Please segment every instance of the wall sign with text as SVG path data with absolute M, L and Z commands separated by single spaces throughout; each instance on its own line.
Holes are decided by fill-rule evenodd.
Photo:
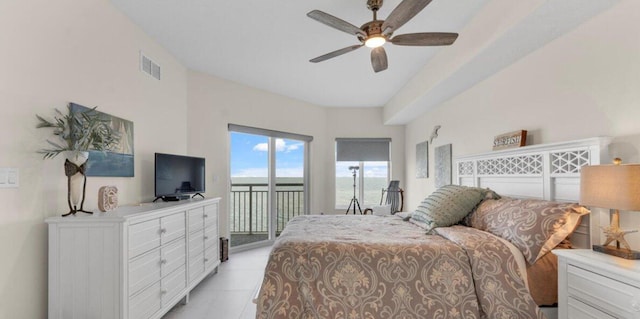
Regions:
M 521 130 L 519 131 L 512 132 L 499 135 L 494 138 L 493 146 L 493 150 L 500 150 L 504 149 L 521 147 L 526 145 L 526 141 L 527 131 L 525 130 Z

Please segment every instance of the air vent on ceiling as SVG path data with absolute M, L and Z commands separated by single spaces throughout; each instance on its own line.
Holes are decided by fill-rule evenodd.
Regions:
M 160 80 L 161 69 L 159 65 L 152 60 L 141 52 L 140 53 L 140 66 L 142 71 L 150 75 L 158 80 Z

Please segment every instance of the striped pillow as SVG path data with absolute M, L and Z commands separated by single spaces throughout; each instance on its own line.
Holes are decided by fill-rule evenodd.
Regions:
M 412 214 L 411 221 L 424 227 L 428 234 L 434 227 L 444 227 L 453 225 L 457 223 L 465 217 L 469 213 L 486 197 L 488 193 L 496 194 L 487 189 L 454 185 L 447 185 L 438 189 L 422 201 L 418 207 Z

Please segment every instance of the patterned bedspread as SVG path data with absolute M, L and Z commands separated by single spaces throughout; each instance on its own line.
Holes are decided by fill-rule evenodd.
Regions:
M 508 247 L 495 236 L 472 228 L 456 226 L 442 229 L 438 235 L 425 235 L 424 230 L 394 216 L 300 216 L 291 220 L 276 242 L 271 252 L 257 301 L 257 318 L 325 318 L 329 319 L 422 318 L 544 318 L 528 292 L 516 262 Z

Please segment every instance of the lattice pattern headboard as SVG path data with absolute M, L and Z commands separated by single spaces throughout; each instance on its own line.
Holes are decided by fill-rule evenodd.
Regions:
M 610 142 L 610 138 L 593 138 L 576 141 L 528 146 L 524 147 L 468 156 L 457 157 L 454 165 L 455 177 L 454 183 L 467 186 L 488 187 L 500 194 L 506 196 L 522 198 L 536 198 L 557 201 L 577 202 L 579 198 L 580 180 L 580 167 L 587 165 L 595 165 L 609 161 L 607 157 L 607 147 Z M 599 218 L 584 218 L 582 224 L 574 234 L 572 241 L 578 247 L 591 247 L 591 242 L 599 242 L 599 231 L 593 231 L 599 227 Z

